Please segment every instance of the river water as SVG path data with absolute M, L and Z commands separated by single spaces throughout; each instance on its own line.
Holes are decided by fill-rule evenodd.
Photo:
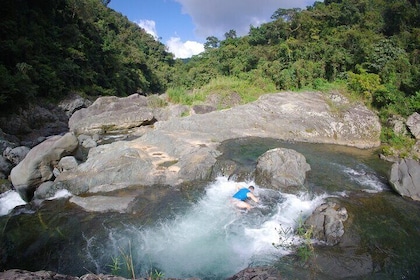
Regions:
M 392 192 L 385 181 L 390 165 L 378 159 L 374 152 L 339 146 L 295 143 L 287 143 L 270 139 L 253 138 L 226 142 L 221 147 L 223 158 L 236 162 L 239 168 L 238 174 L 246 174 L 255 167 L 257 157 L 269 149 L 277 147 L 293 148 L 304 155 L 312 169 L 307 175 L 308 192 L 295 195 L 286 194 L 256 186 L 256 193 L 261 202 L 249 212 L 238 211 L 228 202 L 238 185 L 245 186 L 254 183 L 251 176 L 218 177 L 211 181 L 177 189 L 162 186 L 146 187 L 137 186 L 122 192 L 134 194 L 139 194 L 131 213 L 87 213 L 68 202 L 68 194 L 62 192 L 56 199 L 43 202 L 39 205 L 23 205 L 8 214 L 9 203 L 24 204 L 12 193 L 6 194 L 15 200 L 0 199 L 1 256 L 0 269 L 20 268 L 33 271 L 43 269 L 78 276 L 88 273 L 114 273 L 126 277 L 144 277 L 153 273 L 163 273 L 165 277 L 215 279 L 224 279 L 249 266 L 266 265 L 276 265 L 287 275 L 295 279 L 306 279 L 307 275 L 299 276 L 284 259 L 292 253 L 289 246 L 272 246 L 291 240 L 296 243 L 302 242 L 291 231 L 328 197 L 340 198 L 353 216 L 352 220 L 362 239 L 362 246 L 373 257 L 374 272 L 365 279 L 417 279 L 419 271 L 420 247 L 420 205 L 402 198 Z M 132 261 L 133 269 L 127 267 Z

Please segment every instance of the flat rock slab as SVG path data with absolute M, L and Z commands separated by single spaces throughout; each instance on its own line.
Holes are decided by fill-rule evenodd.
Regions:
M 88 159 L 71 172 L 58 176 L 55 182 L 61 184 L 72 193 L 78 195 L 103 184 L 134 184 L 148 186 L 159 184 L 174 186 L 193 181 L 210 179 L 213 167 L 220 153 L 217 148 L 223 141 L 247 137 L 261 137 L 302 142 L 335 144 L 366 148 L 377 147 L 380 143 L 379 139 L 381 128 L 378 117 L 364 106 L 348 102 L 345 98 L 336 98 L 316 92 L 295 93 L 290 91 L 261 96 L 257 101 L 225 110 L 215 111 L 205 114 L 196 114 L 186 117 L 172 118 L 154 123 L 153 128 L 139 137 L 131 141 L 121 141 L 92 148 L 89 152 Z M 106 114 L 112 115 L 111 110 L 121 111 L 124 107 L 121 103 L 133 103 L 124 113 L 139 114 L 135 110 L 144 109 L 141 97 L 132 96 L 123 100 L 112 98 L 91 105 L 106 109 Z M 132 118 L 126 114 L 119 125 L 117 121 L 114 126 L 126 127 L 126 119 Z M 76 130 L 87 131 L 92 128 L 88 123 L 86 127 L 79 121 L 80 127 Z M 85 114 L 83 120 L 88 121 L 91 115 Z M 85 113 L 91 111 L 88 107 Z M 96 119 L 99 126 L 100 120 Z
M 136 197 L 122 197 L 100 196 L 94 196 L 86 197 L 72 196 L 69 201 L 83 208 L 84 210 L 92 212 L 118 212 L 123 213 L 128 211 L 130 204 Z

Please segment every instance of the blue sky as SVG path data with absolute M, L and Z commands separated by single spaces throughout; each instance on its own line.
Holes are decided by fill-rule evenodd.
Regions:
M 270 16 L 279 8 L 292 8 L 296 7 L 303 8 L 313 4 L 315 0 L 296 0 L 292 1 L 288 0 L 111 0 L 109 7 L 126 16 L 129 20 L 138 24 L 168 47 L 169 51 L 175 54 L 176 58 L 186 58 L 204 51 L 203 44 L 208 36 L 215 36 L 220 39 L 224 39 L 224 33 L 232 29 L 235 30 L 238 36 L 244 36 L 249 30 L 250 25 L 257 26 L 265 22 L 270 21 Z

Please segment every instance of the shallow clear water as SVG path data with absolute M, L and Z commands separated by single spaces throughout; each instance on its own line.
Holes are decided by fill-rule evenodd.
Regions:
M 387 227 L 379 225 L 390 223 L 397 227 L 395 236 L 400 237 L 405 232 L 409 241 L 401 242 L 400 250 L 391 250 L 388 259 L 373 248 L 371 253 L 387 276 L 392 275 L 388 271 L 400 272 L 388 263 L 396 253 L 401 261 L 406 245 L 411 247 L 410 254 L 403 262 L 408 263 L 408 269 L 416 270 L 414 262 L 418 257 L 419 226 L 418 207 L 415 203 L 405 207 L 402 199 L 390 192 L 385 179 L 389 165 L 379 160 L 372 152 L 337 146 L 289 143 L 266 139 L 250 139 L 227 142 L 221 147 L 225 157 L 235 161 L 246 170 L 252 169 L 256 162 L 257 157 L 269 149 L 280 146 L 294 149 L 304 154 L 312 169 L 306 176 L 311 193 L 296 195 L 285 194 L 256 186 L 256 193 L 262 201 L 247 213 L 236 210 L 229 201 L 238 183 L 244 186 L 255 182 L 236 182 L 225 177 L 219 177 L 211 182 L 180 190 L 163 187 L 138 187 L 123 191 L 139 196 L 132 212 L 127 214 L 111 213 L 87 213 L 68 202 L 67 198 L 45 201 L 40 209 L 23 208 L 0 218 L 3 256 L 0 269 L 17 268 L 36 270 L 45 269 L 78 276 L 91 272 L 98 273 L 111 273 L 116 263 L 120 264 L 118 274 L 131 279 L 131 273 L 126 267 L 127 259 L 133 262 L 135 276 L 144 277 L 155 271 L 164 273 L 166 277 L 199 277 L 203 279 L 224 279 L 249 266 L 257 265 L 274 264 L 290 253 L 286 247 L 277 248 L 272 245 L 282 243 L 284 236 L 279 234 L 279 230 L 293 229 L 329 196 L 337 196 L 345 200 L 351 195 L 351 200 L 346 207 L 358 213 L 356 227 L 366 239 L 366 245 L 382 250 L 397 242 L 389 234 Z M 379 199 L 384 192 L 393 199 Z M 408 218 L 403 215 L 404 211 L 410 214 Z

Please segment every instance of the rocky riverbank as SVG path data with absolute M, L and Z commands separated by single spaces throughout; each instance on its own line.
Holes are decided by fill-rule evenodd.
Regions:
M 232 175 L 230 168 L 214 168 L 221 151 L 217 149 L 223 141 L 247 137 L 258 137 L 300 142 L 338 144 L 362 148 L 378 148 L 381 127 L 377 116 L 361 104 L 352 103 L 337 93 L 326 95 L 314 92 L 299 93 L 283 92 L 263 96 L 255 102 L 220 111 L 212 110 L 211 106 L 201 111 L 197 108 L 177 105 L 155 106 L 148 97 L 135 94 L 125 98 L 107 97 L 98 98 L 92 105 L 79 100 L 75 106 L 65 106 L 69 116 L 68 131 L 59 126 L 61 134 L 42 140 L 39 135 L 27 149 L 18 144 L 16 138 L 4 133 L 2 142 L 3 152 L 3 178 L 10 174 L 11 184 L 28 200 L 49 198 L 59 190 L 65 189 L 73 195 L 70 201 L 89 211 L 110 212 L 124 212 L 129 210 L 134 197 L 113 197 L 113 191 L 138 186 L 168 185 L 176 188 L 197 181 L 210 180 L 218 175 Z M 285 191 L 301 190 L 305 172 L 310 169 L 301 158 L 292 151 L 270 151 L 262 157 L 257 167 L 256 178 L 259 184 Z M 333 214 L 335 221 L 329 216 L 331 229 L 339 225 L 342 231 L 344 218 L 336 213 L 344 211 L 334 203 L 319 210 L 313 220 L 314 225 L 325 219 L 325 211 Z M 289 162 L 292 157 L 295 168 L 291 171 L 296 174 L 292 182 L 285 182 L 283 174 L 292 170 L 281 170 L 282 163 Z M 418 160 L 409 164 L 411 169 L 404 173 L 404 178 L 418 178 L 412 174 L 419 174 Z M 398 192 L 416 199 L 420 188 L 413 179 L 409 194 Z M 331 238 L 336 242 L 341 235 L 319 237 L 327 241 Z M 408 181 L 398 179 L 402 172 L 395 171 L 394 182 Z M 396 170 L 404 168 L 404 164 L 398 163 Z M 326 231 L 322 228 L 317 228 L 321 233 Z M 240 276 L 231 279 L 246 279 Z M 278 168 L 272 169 L 273 162 Z

